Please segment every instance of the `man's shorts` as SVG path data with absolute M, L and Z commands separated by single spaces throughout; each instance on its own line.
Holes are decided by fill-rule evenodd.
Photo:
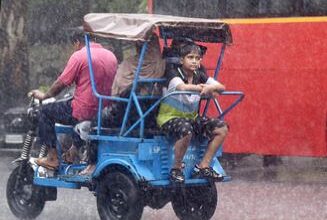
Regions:
M 213 137 L 213 131 L 217 128 L 228 127 L 227 123 L 221 120 L 214 118 L 200 117 L 195 118 L 197 119 L 179 118 L 174 118 L 170 120 L 163 124 L 161 128 L 163 132 L 164 132 L 166 136 L 176 139 L 180 139 L 190 134 L 200 137 L 204 137 L 209 139 L 210 141 Z

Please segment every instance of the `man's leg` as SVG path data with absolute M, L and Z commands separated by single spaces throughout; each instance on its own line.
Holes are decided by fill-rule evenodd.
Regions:
M 55 169 L 58 167 L 59 163 L 57 155 L 56 146 L 56 142 L 55 123 L 70 124 L 74 124 L 78 121 L 72 117 L 71 101 L 67 101 L 65 102 L 61 102 L 51 103 L 43 106 L 40 112 L 39 123 L 39 135 L 41 143 L 48 147 L 48 153 L 47 157 L 41 158 L 35 161 L 38 165 L 46 167 L 50 169 Z
M 93 141 L 87 144 L 87 164 L 88 164 L 86 168 L 79 173 L 81 175 L 91 175 L 94 171 L 96 167 L 97 157 L 98 148 L 97 150 L 98 141 Z

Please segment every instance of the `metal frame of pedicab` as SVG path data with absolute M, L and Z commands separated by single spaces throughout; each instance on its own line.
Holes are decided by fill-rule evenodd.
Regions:
M 145 182 L 152 186 L 170 186 L 168 175 L 171 164 L 173 160 L 172 143 L 163 136 L 156 136 L 149 138 L 144 137 L 144 128 L 145 118 L 168 96 L 180 94 L 194 94 L 195 92 L 180 91 L 174 92 L 162 97 L 156 96 L 140 96 L 135 92 L 139 83 L 157 83 L 164 82 L 165 79 L 143 78 L 139 77 L 141 68 L 148 44 L 146 37 L 140 40 L 143 42 L 138 64 L 129 98 L 123 98 L 103 95 L 98 93 L 95 83 L 92 65 L 92 55 L 90 49 L 89 34 L 86 34 L 85 37 L 92 88 L 94 94 L 99 100 L 99 106 L 97 116 L 97 125 L 94 132 L 87 137 L 91 141 L 98 141 L 98 159 L 95 172 L 89 177 L 76 175 L 77 172 L 84 168 L 87 164 L 73 165 L 65 164 L 59 155 L 60 165 L 56 176 L 50 177 L 43 177 L 39 175 L 38 168 L 35 170 L 34 182 L 37 185 L 70 188 L 79 188 L 82 186 L 87 186 L 95 178 L 99 177 L 106 168 L 113 166 L 122 168 L 128 172 L 139 182 Z M 119 134 L 113 135 L 104 134 L 101 126 L 102 116 L 102 109 L 104 100 L 126 102 L 127 106 Z M 176 30 L 185 27 L 190 28 L 187 24 L 193 21 L 192 19 L 179 20 L 177 27 L 173 27 L 176 17 L 166 16 L 170 19 L 162 21 L 162 17 L 159 16 L 159 21 L 154 20 L 147 32 L 152 32 L 153 27 L 158 28 L 159 34 L 167 46 L 167 39 L 173 39 Z M 202 184 L 208 183 L 203 179 L 191 179 L 190 176 L 195 160 L 199 159 L 204 153 L 207 142 L 201 142 L 194 140 L 188 150 L 184 158 L 190 156 L 190 161 L 187 161 L 185 170 L 186 176 L 185 185 Z M 237 99 L 224 110 L 223 110 L 218 101 L 215 97 L 210 97 L 213 101 L 216 108 L 220 114 L 218 117 L 222 118 L 236 106 L 243 99 L 244 95 L 241 91 L 224 91 L 219 95 L 228 96 L 238 96 Z M 213 78 L 217 79 L 224 55 L 226 45 L 231 42 L 231 37 L 229 28 L 226 23 L 224 29 L 226 36 L 219 36 L 216 43 L 222 43 L 222 45 Z M 139 118 L 136 122 L 127 128 L 127 122 L 133 104 L 135 105 Z M 224 181 L 230 180 L 216 157 L 212 161 L 213 169 L 225 176 Z M 147 110 L 143 112 L 140 105 L 140 100 L 145 100 L 147 99 L 155 99 L 154 104 Z M 57 134 L 74 132 L 72 126 L 55 125 Z M 114 38 L 111 34 L 100 31 L 85 30 L 90 33 L 96 35 L 103 37 Z M 131 131 L 135 130 L 139 126 L 139 133 L 138 137 L 130 136 Z M 207 101 L 203 113 L 205 116 L 209 107 L 209 101 Z M 61 155 L 61 147 L 58 140 L 57 145 L 58 154 Z M 222 150 L 222 145 L 217 152 L 217 156 L 221 156 Z M 208 19 L 194 19 L 194 21 L 207 20 Z M 125 36 L 120 36 L 121 39 L 129 39 Z M 201 39 L 193 39 L 197 41 Z M 196 159 L 193 155 L 197 155 Z

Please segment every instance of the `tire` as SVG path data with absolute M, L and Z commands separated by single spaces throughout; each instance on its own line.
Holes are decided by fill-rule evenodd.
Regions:
M 141 193 L 132 177 L 122 172 L 117 171 L 113 171 L 108 173 L 100 180 L 98 188 L 97 201 L 97 207 L 99 215 L 101 220 L 114 220 L 118 219 L 131 220 L 136 220 L 141 218 L 143 211 L 144 205 L 141 198 Z
M 42 211 L 44 207 L 45 203 L 44 196 L 45 190 L 41 187 L 37 186 L 33 184 L 33 178 L 34 172 L 32 168 L 28 165 L 20 165 L 13 170 L 9 177 L 6 190 L 7 202 L 12 212 L 17 218 L 22 219 L 33 219 L 37 217 Z
M 214 184 L 202 186 L 196 186 L 181 188 L 177 188 L 173 196 L 172 201 L 172 206 L 175 213 L 179 219 L 186 220 L 205 220 L 209 219 L 213 216 L 217 206 L 218 196 L 216 188 Z

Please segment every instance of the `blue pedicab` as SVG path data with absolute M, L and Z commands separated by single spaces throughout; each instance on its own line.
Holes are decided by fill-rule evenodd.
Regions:
M 191 94 L 195 92 L 180 91 L 171 93 L 165 96 L 139 94 L 137 88 L 142 84 L 164 83 L 165 79 L 159 78 L 141 78 L 139 74 L 151 34 L 156 30 L 166 47 L 169 40 L 179 37 L 185 37 L 193 39 L 194 41 L 221 45 L 220 54 L 217 55 L 217 64 L 213 77 L 217 78 L 226 47 L 232 40 L 229 26 L 221 21 L 214 20 L 143 14 L 89 14 L 84 17 L 85 40 L 87 49 L 91 82 L 94 94 L 99 100 L 99 105 L 96 124 L 87 136 L 87 142 L 98 149 L 96 169 L 91 176 L 82 176 L 78 174 L 88 164 L 67 164 L 61 159 L 62 144 L 57 142 L 60 164 L 58 170 L 53 173 L 45 172 L 42 167 L 35 166 L 30 158 L 31 144 L 35 134 L 38 106 L 32 105 L 30 109 L 31 129 L 26 138 L 21 157 L 16 161 L 18 165 L 9 176 L 7 187 L 7 200 L 12 213 L 19 218 L 35 218 L 41 213 L 46 201 L 57 200 L 57 188 L 64 188 L 79 189 L 85 186 L 96 195 L 99 215 L 101 219 L 140 219 L 145 205 L 159 210 L 170 201 L 177 216 L 181 219 L 210 219 L 215 212 L 218 196 L 215 184 L 204 179 L 191 179 L 192 168 L 202 158 L 208 142 L 194 138 L 184 158 L 185 166 L 184 171 L 186 179 L 184 184 L 180 185 L 171 184 L 169 180 L 169 171 L 173 162 L 173 142 L 160 133 L 157 128 L 147 128 L 148 119 L 163 100 L 169 96 L 180 94 Z M 142 46 L 138 65 L 130 91 L 129 97 L 125 98 L 101 95 L 97 91 L 94 80 L 89 43 L 89 33 L 104 38 L 118 39 L 141 42 Z M 103 104 L 105 100 L 125 103 L 125 113 L 119 128 L 103 128 L 102 123 L 102 114 Z M 202 114 L 206 116 L 210 101 L 220 114 L 216 116 L 222 118 L 236 106 L 243 98 L 243 93 L 238 91 L 223 91 L 220 96 L 235 96 L 233 103 L 223 110 L 216 97 L 208 97 Z M 224 181 L 230 180 L 218 160 L 214 158 L 211 165 L 215 171 L 224 175 Z M 67 126 L 56 124 L 56 134 L 71 134 L 75 129 L 71 126 Z M 141 107 L 144 100 L 151 100 L 151 105 L 145 110 Z M 129 118 L 133 115 L 138 115 L 138 119 L 128 124 Z M 216 156 L 221 156 L 221 146 Z M 40 156 L 45 155 L 41 148 Z

